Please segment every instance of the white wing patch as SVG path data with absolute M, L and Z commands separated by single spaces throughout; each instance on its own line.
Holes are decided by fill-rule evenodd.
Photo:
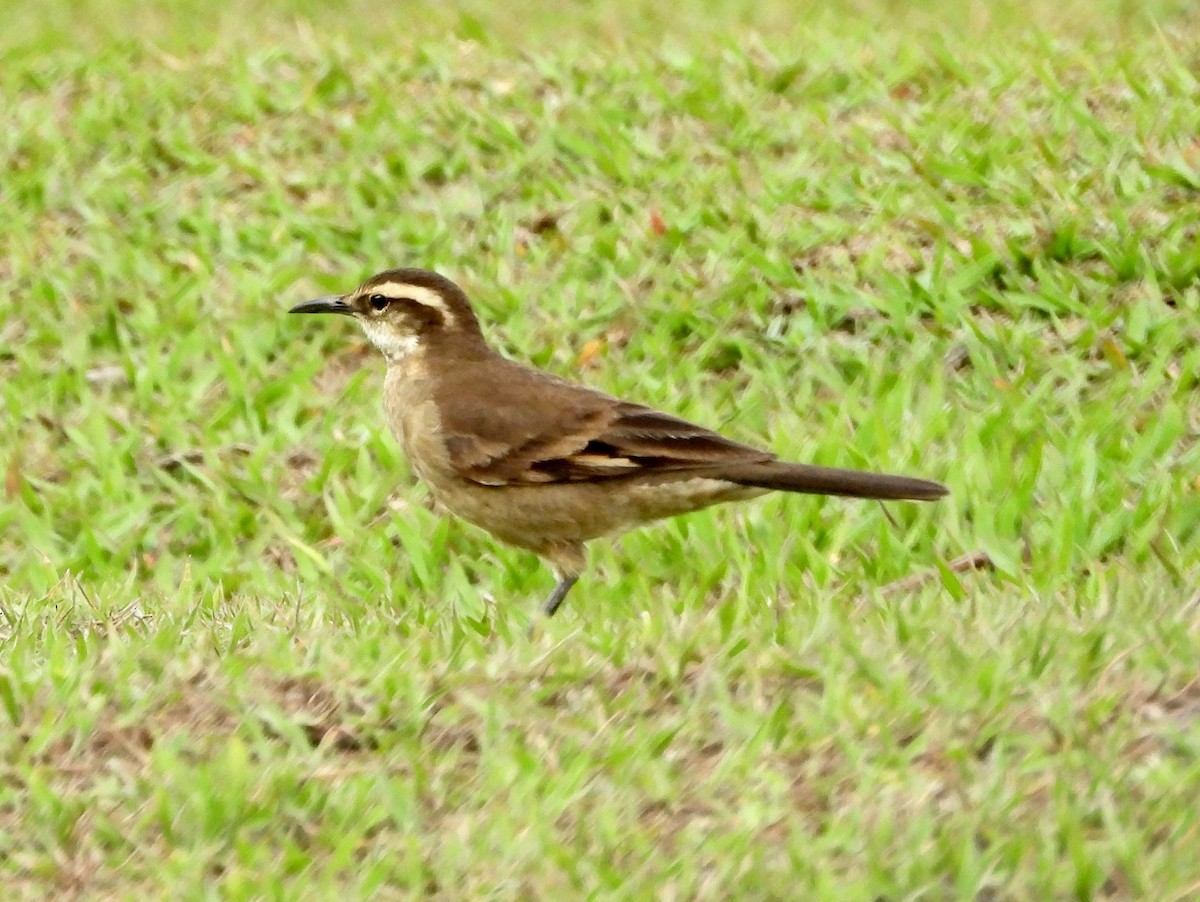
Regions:
M 570 461 L 574 464 L 592 468 L 618 470 L 639 469 L 642 465 L 626 457 L 615 457 L 593 454 L 578 454 L 569 456 Z

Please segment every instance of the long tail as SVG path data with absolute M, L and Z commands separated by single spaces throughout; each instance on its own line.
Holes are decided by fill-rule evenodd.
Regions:
M 722 468 L 719 477 L 742 485 L 793 492 L 875 499 L 926 501 L 936 500 L 948 494 L 949 490 L 938 482 L 916 478 L 777 461 L 735 465 Z

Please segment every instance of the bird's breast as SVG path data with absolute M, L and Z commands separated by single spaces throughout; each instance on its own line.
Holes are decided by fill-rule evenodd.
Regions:
M 461 480 L 454 471 L 445 445 L 441 418 L 434 398 L 432 381 L 419 365 L 409 364 L 389 367 L 384 387 L 384 411 L 390 430 L 401 446 L 417 477 L 427 484 L 433 495 L 444 503 L 446 494 Z

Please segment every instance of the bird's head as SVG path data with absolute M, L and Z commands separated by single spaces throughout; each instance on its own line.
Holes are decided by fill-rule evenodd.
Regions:
M 430 271 L 409 268 L 388 270 L 370 278 L 348 294 L 323 297 L 291 307 L 290 313 L 333 313 L 351 316 L 358 320 L 367 337 L 391 364 L 433 347 L 454 344 L 467 347 L 482 346 L 483 340 L 479 325 L 465 292 L 447 278 Z

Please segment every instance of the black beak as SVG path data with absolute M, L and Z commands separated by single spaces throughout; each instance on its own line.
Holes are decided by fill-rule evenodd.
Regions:
M 330 313 L 346 315 L 353 315 L 353 309 L 339 296 L 328 296 L 304 302 L 291 308 L 288 313 Z

